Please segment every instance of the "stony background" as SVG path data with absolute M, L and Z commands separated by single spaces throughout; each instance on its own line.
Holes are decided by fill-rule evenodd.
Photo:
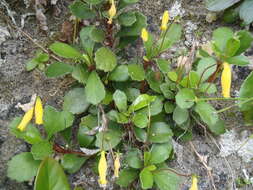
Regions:
M 64 88 L 58 85 L 64 80 L 62 79 L 52 80 L 46 79 L 44 75 L 38 71 L 28 72 L 25 71 L 25 62 L 34 55 L 36 48 L 31 42 L 21 35 L 17 35 L 6 23 L 4 19 L 0 17 L 0 190 L 18 190 L 33 189 L 28 183 L 19 184 L 7 178 L 6 175 L 7 161 L 14 155 L 20 152 L 27 151 L 29 147 L 21 141 L 10 135 L 8 131 L 8 125 L 11 119 L 15 116 L 22 115 L 22 111 L 16 108 L 17 103 L 27 103 L 30 99 L 31 95 L 35 93 L 39 94 L 47 103 L 56 106 L 61 104 Z M 237 129 L 219 138 L 205 137 L 200 129 L 196 129 L 193 143 L 199 153 L 207 158 L 208 164 L 212 169 L 216 188 L 219 190 L 231 190 L 235 189 L 233 186 L 237 177 L 253 177 L 253 172 L 252 161 L 246 162 L 245 158 L 253 153 L 252 147 L 253 143 L 251 140 L 241 152 L 237 153 L 235 149 L 249 136 L 250 132 L 246 130 L 237 130 L 243 125 L 237 112 L 233 111 L 227 115 L 222 116 L 226 119 L 228 128 L 235 128 Z M 212 32 L 216 27 L 225 25 L 221 20 L 206 22 L 214 17 L 204 9 L 202 0 L 141 0 L 137 6 L 148 18 L 149 30 L 157 32 L 160 22 L 160 17 L 164 10 L 169 10 L 172 18 L 177 16 L 181 17 L 181 22 L 184 26 L 184 36 L 182 42 L 171 50 L 166 56 L 170 57 L 177 54 L 180 51 L 188 50 L 191 46 L 194 40 L 196 40 L 201 43 L 208 41 Z M 195 156 L 188 143 L 179 143 L 175 142 L 174 144 L 177 157 L 174 161 L 170 162 L 171 167 L 175 168 L 184 173 L 195 173 L 200 176 L 199 190 L 204 190 L 211 189 L 208 177 L 206 171 Z M 63 21 L 64 13 L 67 9 L 68 0 L 59 0 L 59 6 L 63 11 L 59 17 L 54 17 L 49 10 L 47 14 L 49 26 L 49 35 L 44 35 L 39 31 L 34 17 L 30 17 L 26 20 L 24 30 L 30 33 L 33 38 L 44 44 L 49 41 L 48 37 L 54 32 L 59 31 L 59 26 Z M 78 179 L 83 181 L 85 188 L 91 190 L 98 189 L 96 179 L 92 174 L 90 170 L 85 167 L 76 175 L 70 179 L 74 182 Z M 22 1 L 9 0 L 12 10 L 16 12 L 15 17 L 18 23 L 21 15 L 27 12 L 33 12 L 33 8 L 26 8 Z M 242 81 L 251 70 L 248 68 L 241 69 L 235 68 L 233 91 L 238 90 Z M 190 180 L 185 179 L 181 190 L 186 190 L 189 188 Z M 250 185 L 242 189 L 253 189 Z M 110 186 L 110 189 L 118 189 L 118 187 Z M 0 12 L 4 8 L 0 6 Z M 230 26 L 236 29 L 238 26 Z M 247 54 L 251 56 L 252 51 Z M 233 146 L 229 146 L 233 142 Z

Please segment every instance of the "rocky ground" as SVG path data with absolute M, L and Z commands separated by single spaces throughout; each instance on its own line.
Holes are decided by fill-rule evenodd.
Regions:
M 37 93 L 49 104 L 54 106 L 61 105 L 62 96 L 66 87 L 57 85 L 64 79 L 51 80 L 46 78 L 40 71 L 25 72 L 25 62 L 34 55 L 37 48 L 33 43 L 21 34 L 17 34 L 8 24 L 4 18 L 0 16 L 0 190 L 18 190 L 33 189 L 28 183 L 19 184 L 7 178 L 6 174 L 7 162 L 12 156 L 20 152 L 26 151 L 29 147 L 21 141 L 10 135 L 8 131 L 8 125 L 11 119 L 15 116 L 21 115 L 22 111 L 15 107 L 18 103 L 27 103 L 33 93 Z M 252 178 L 253 184 L 253 170 L 251 158 L 253 157 L 253 140 L 248 142 L 245 146 L 238 151 L 239 147 L 251 133 L 247 130 L 241 130 L 240 128 L 244 127 L 240 115 L 234 110 L 223 116 L 229 129 L 235 128 L 221 137 L 204 136 L 201 128 L 195 130 L 194 139 L 192 143 L 202 159 L 206 159 L 208 167 L 210 167 L 215 185 L 218 190 L 234 190 L 236 180 L 240 177 L 246 179 Z M 207 12 L 204 8 L 202 0 L 158 0 L 154 1 L 146 0 L 141 0 L 137 7 L 148 17 L 149 29 L 156 32 L 160 22 L 160 17 L 165 9 L 169 9 L 172 18 L 179 16 L 181 21 L 184 26 L 184 36 L 183 41 L 166 56 L 170 56 L 182 51 L 189 49 L 195 40 L 201 43 L 208 41 L 212 32 L 216 27 L 226 25 L 220 20 L 214 20 L 215 16 Z M 194 152 L 190 144 L 175 141 L 174 146 L 177 158 L 173 161 L 169 165 L 183 173 L 195 173 L 200 176 L 199 189 L 202 190 L 212 189 L 207 171 Z M 60 26 L 63 22 L 68 2 L 67 0 L 59 0 L 57 7 L 63 11 L 57 16 L 53 16 L 53 11 L 49 10 L 46 15 L 48 19 L 49 30 L 47 35 L 38 30 L 36 19 L 32 16 L 25 20 L 24 30 L 31 34 L 32 38 L 44 45 L 50 41 L 50 36 L 55 32 L 59 31 Z M 87 190 L 98 189 L 96 179 L 85 165 L 78 174 L 70 177 L 72 182 L 82 181 Z M 10 9 L 16 13 L 14 16 L 19 26 L 21 15 L 29 12 L 34 13 L 33 8 L 26 8 L 25 4 L 21 1 L 9 0 Z M 234 73 L 233 90 L 236 94 L 242 81 L 250 71 L 249 67 L 242 69 L 234 68 Z M 182 190 L 188 190 L 190 181 L 186 179 L 182 186 Z M 240 189 L 253 189 L 251 184 Z M 0 11 L 7 12 L 2 5 L 0 5 Z M 118 189 L 111 185 L 110 189 Z M 248 55 L 251 56 L 252 52 L 249 51 Z M 238 27 L 230 26 L 236 29 Z

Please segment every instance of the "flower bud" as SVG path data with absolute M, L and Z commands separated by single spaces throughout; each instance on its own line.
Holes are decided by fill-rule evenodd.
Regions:
M 99 178 L 99 184 L 102 186 L 106 186 L 107 182 L 106 178 L 107 172 L 107 163 L 105 155 L 105 151 L 101 151 L 101 155 L 98 166 Z
M 224 98 L 228 98 L 230 97 L 230 93 L 231 85 L 232 76 L 231 65 L 230 67 L 229 63 L 225 62 L 223 64 L 223 69 L 221 77 L 221 78 L 222 94 Z
M 42 102 L 40 97 L 38 97 L 36 98 L 35 107 L 35 123 L 39 125 L 43 124 L 43 107 Z
M 147 42 L 148 40 L 148 30 L 147 32 L 146 28 L 143 28 L 141 32 L 141 37 L 143 41 L 143 42 Z
M 169 12 L 167 11 L 165 11 L 162 18 L 161 29 L 162 30 L 164 31 L 167 30 L 169 18 Z
M 192 184 L 189 190 L 198 190 L 198 184 L 197 186 L 198 181 L 197 177 L 193 175 L 192 178 Z
M 34 108 L 32 107 L 31 109 L 26 112 L 17 128 L 21 131 L 24 131 L 26 127 L 32 119 L 33 115 Z
M 111 6 L 108 12 L 109 16 L 108 24 L 112 24 L 113 17 L 115 16 L 117 12 L 114 0 L 111 0 Z
M 116 157 L 114 161 L 114 177 L 117 177 L 115 178 L 119 177 L 120 162 L 120 154 L 118 153 L 117 152 Z

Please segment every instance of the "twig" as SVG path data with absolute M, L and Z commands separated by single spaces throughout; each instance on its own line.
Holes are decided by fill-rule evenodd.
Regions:
M 195 147 L 191 141 L 189 143 L 191 147 L 199 159 L 199 160 L 203 165 L 207 171 L 207 173 L 211 181 L 211 186 L 212 186 L 214 190 L 217 190 L 215 185 L 211 170 L 213 169 L 209 167 L 205 161 L 204 159 L 203 161 L 203 156 L 198 153 Z
M 87 155 L 82 152 L 68 149 L 66 149 L 55 143 L 53 146 L 53 150 L 58 153 L 65 154 L 73 154 L 85 157 L 88 157 L 88 155 Z

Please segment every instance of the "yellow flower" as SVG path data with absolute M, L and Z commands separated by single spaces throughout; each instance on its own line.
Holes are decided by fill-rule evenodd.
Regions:
M 143 28 L 141 33 L 141 37 L 144 42 L 147 42 L 148 40 L 148 30 L 147 32 L 146 28 Z
M 111 6 L 108 12 L 109 16 L 108 24 L 112 24 L 113 17 L 115 16 L 117 11 L 116 8 L 114 0 L 111 0 Z
M 107 182 L 106 178 L 107 170 L 107 163 L 105 155 L 105 151 L 103 151 L 102 150 L 101 155 L 98 166 L 99 178 L 99 182 L 101 186 L 106 186 Z
M 164 31 L 167 30 L 169 18 L 169 12 L 167 11 L 165 11 L 162 18 L 161 29 L 162 30 Z
M 118 153 L 116 153 L 116 157 L 114 161 L 114 177 L 117 177 L 115 178 L 119 177 L 120 162 L 120 154 Z
M 43 124 L 43 107 L 42 102 L 40 98 L 41 97 L 37 97 L 36 99 L 35 108 L 35 123 L 39 125 Z
M 221 77 L 221 78 L 222 94 L 224 98 L 229 98 L 230 96 L 231 83 L 232 77 L 232 73 L 230 65 L 226 62 L 224 62 L 223 65 L 223 69 Z
M 198 184 L 197 186 L 198 180 L 196 176 L 192 176 L 192 184 L 189 190 L 198 190 Z
M 26 127 L 32 119 L 34 110 L 33 106 L 31 109 L 27 111 L 23 117 L 21 122 L 20 123 L 17 128 L 21 131 L 24 131 Z

